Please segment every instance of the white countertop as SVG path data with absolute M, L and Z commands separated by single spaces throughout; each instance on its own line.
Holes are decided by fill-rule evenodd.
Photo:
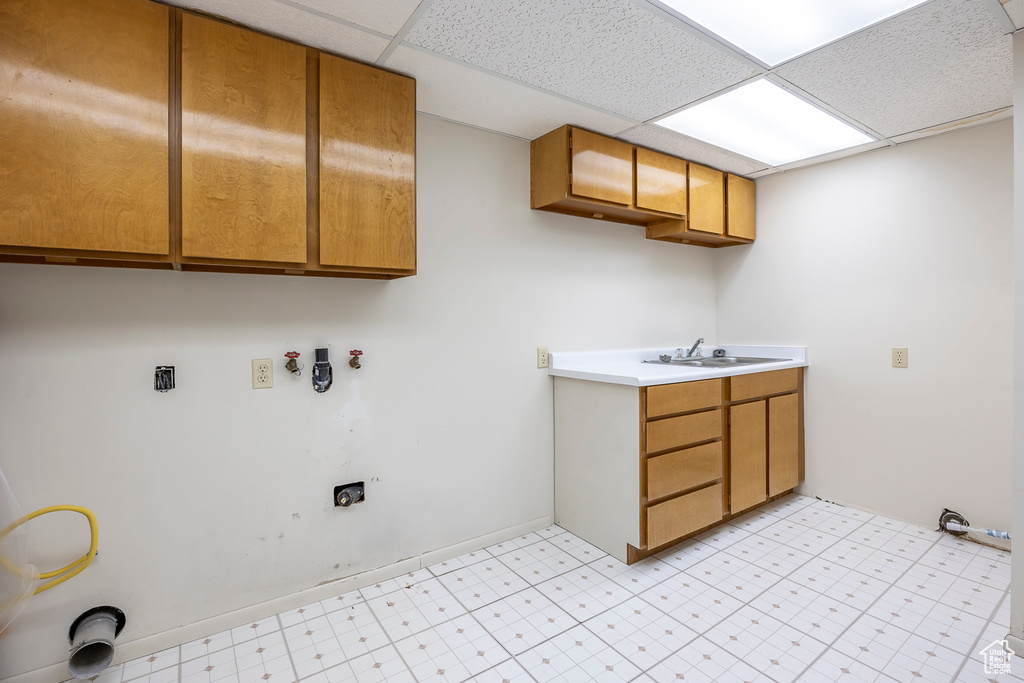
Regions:
M 723 348 L 728 356 L 739 356 L 781 359 L 774 362 L 723 368 L 708 368 L 656 363 L 643 363 L 642 360 L 657 360 L 660 354 L 675 355 L 675 348 L 669 349 L 664 347 L 607 351 L 550 352 L 549 375 L 554 376 L 634 386 L 650 386 L 740 375 L 807 366 L 807 347 L 732 346 L 702 346 L 703 357 L 710 357 L 715 349 Z

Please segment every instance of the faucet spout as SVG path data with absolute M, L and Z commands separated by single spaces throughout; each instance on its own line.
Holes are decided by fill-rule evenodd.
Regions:
M 687 353 L 687 357 L 692 357 L 696 349 L 704 342 L 704 338 L 699 338 L 692 346 Z

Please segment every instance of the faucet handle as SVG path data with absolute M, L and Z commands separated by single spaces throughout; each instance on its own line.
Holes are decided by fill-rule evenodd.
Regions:
M 675 354 L 675 359 L 682 359 L 686 357 L 686 354 L 685 349 L 681 348 L 677 348 Z

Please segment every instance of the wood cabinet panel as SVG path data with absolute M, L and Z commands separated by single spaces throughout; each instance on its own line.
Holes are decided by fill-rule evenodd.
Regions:
M 732 237 L 754 240 L 756 235 L 755 224 L 755 181 L 727 173 L 727 234 Z
M 571 132 L 571 190 L 574 195 L 625 205 L 631 205 L 633 200 L 634 178 L 633 146 L 619 140 L 595 134 L 581 129 L 573 128 Z
M 306 262 L 306 49 L 291 43 L 192 14 L 184 14 L 182 32 L 182 255 L 188 257 L 296 263 Z
M 168 172 L 169 53 L 170 23 L 168 7 L 146 2 L 123 2 L 119 0 L 4 0 L 0 8 L 0 245 L 165 255 L 169 253 Z
M 699 381 L 647 387 L 647 417 L 654 417 L 698 410 L 722 405 L 722 379 L 717 379 Z
M 722 519 L 723 515 L 722 502 L 722 484 L 715 484 L 704 489 L 649 507 L 646 514 L 647 532 L 647 548 L 654 548 L 686 535 Z
M 648 499 L 653 500 L 720 479 L 723 475 L 723 457 L 722 442 L 719 441 L 651 458 L 647 463 L 647 483 Z
M 731 378 L 730 400 L 738 401 L 797 390 L 799 385 L 799 368 L 790 369 L 736 376 Z
M 653 453 L 684 446 L 702 441 L 718 438 L 722 435 L 722 410 L 718 409 L 699 413 L 649 422 L 646 426 L 647 452 Z
M 725 185 L 723 172 L 696 164 L 689 163 L 689 211 L 688 230 L 721 235 L 725 233 Z
M 775 397 L 768 400 L 768 496 L 774 496 L 796 487 L 799 483 L 799 394 L 788 394 L 783 396 Z
M 415 80 L 323 53 L 320 63 L 320 263 L 324 265 L 408 270 L 416 268 L 415 159 Z
M 766 413 L 764 401 L 730 407 L 730 425 L 729 462 L 730 482 L 730 513 L 734 514 L 766 500 Z
M 687 214 L 687 161 L 639 147 L 636 150 L 636 207 L 682 216 Z

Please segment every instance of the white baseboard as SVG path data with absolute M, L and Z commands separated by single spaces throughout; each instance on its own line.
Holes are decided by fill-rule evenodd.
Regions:
M 545 517 L 419 555 L 355 575 L 332 581 L 298 592 L 132 641 L 116 643 L 112 666 L 129 661 L 274 615 L 423 568 L 551 525 L 552 517 Z M 68 679 L 67 661 L 6 678 L 2 683 L 58 683 Z

